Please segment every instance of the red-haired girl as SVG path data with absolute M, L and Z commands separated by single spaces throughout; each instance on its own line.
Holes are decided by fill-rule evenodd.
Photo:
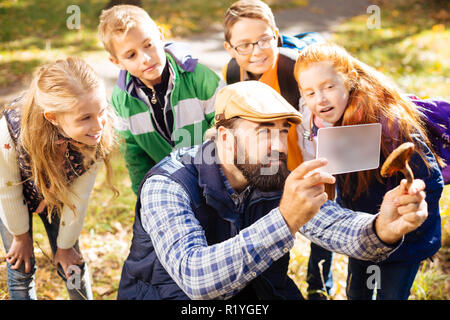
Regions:
M 377 265 L 380 271 L 380 277 L 377 286 L 377 299 L 407 299 L 413 282 L 421 261 L 435 254 L 441 245 L 441 230 L 439 210 L 439 200 L 443 187 L 443 180 L 438 164 L 442 160 L 435 154 L 427 137 L 421 115 L 414 104 L 401 94 L 398 88 L 379 72 L 351 56 L 340 46 L 330 43 L 314 44 L 301 51 L 294 72 L 301 92 L 311 114 L 310 118 L 304 121 L 302 134 L 305 138 L 302 142 L 304 150 L 312 150 L 307 146 L 314 140 L 309 138 L 322 126 L 341 126 L 374 123 L 382 123 L 381 157 L 380 164 L 399 145 L 407 141 L 415 143 L 416 151 L 409 162 L 416 178 L 425 180 L 429 216 L 421 227 L 405 236 L 403 245 L 384 262 L 376 264 L 349 258 L 347 285 L 347 295 L 349 299 L 372 299 L 374 286 L 370 285 L 369 277 L 373 276 L 374 268 L 368 266 Z M 343 206 L 349 209 L 377 214 L 384 195 L 388 190 L 399 184 L 401 176 L 397 175 L 390 178 L 382 178 L 378 170 L 370 170 L 337 175 L 337 201 Z

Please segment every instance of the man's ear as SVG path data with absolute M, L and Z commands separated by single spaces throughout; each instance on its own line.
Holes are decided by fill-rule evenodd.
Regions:
M 54 126 L 58 126 L 58 123 L 57 123 L 55 114 L 50 112 L 44 112 L 44 114 L 43 114 L 45 119 L 53 124 Z
M 233 130 L 225 128 L 226 127 L 220 126 L 217 130 L 217 136 L 218 142 L 222 144 L 227 149 L 233 149 L 234 151 L 234 135 Z
M 233 165 L 234 163 L 234 156 L 235 152 L 234 147 L 234 137 L 232 133 L 232 130 L 226 128 L 222 126 L 220 126 L 217 130 L 217 144 L 220 145 L 220 149 L 222 150 L 222 154 L 223 158 L 222 160 L 224 164 Z
M 231 58 L 236 58 L 236 53 L 234 49 L 233 49 L 228 41 L 224 41 L 224 47 L 227 52 L 233 57 Z
M 226 131 L 228 131 L 225 127 L 221 126 L 217 129 L 217 138 L 221 143 L 225 143 L 227 139 L 227 136 L 226 136 L 228 132 Z

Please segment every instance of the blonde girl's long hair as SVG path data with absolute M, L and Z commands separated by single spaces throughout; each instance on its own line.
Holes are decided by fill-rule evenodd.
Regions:
M 301 51 L 295 66 L 294 73 L 300 89 L 299 74 L 313 63 L 326 61 L 332 64 L 336 72 L 342 76 L 346 87 L 350 92 L 346 109 L 342 117 L 335 125 L 350 125 L 374 123 L 382 123 L 383 127 L 381 143 L 381 151 L 385 158 L 396 146 L 405 141 L 413 141 L 412 134 L 419 133 L 436 158 L 439 164 L 443 165 L 443 160 L 435 153 L 427 136 L 424 123 L 415 105 L 401 94 L 397 86 L 380 72 L 348 54 L 345 49 L 333 43 L 328 42 L 309 46 Z M 377 170 L 357 172 L 358 183 L 355 191 L 351 190 L 350 179 L 350 174 L 345 174 L 342 194 L 348 196 L 353 193 L 353 199 L 357 199 L 362 193 L 367 191 L 370 183 L 375 178 L 382 183 L 382 178 Z M 420 147 L 417 151 L 428 167 L 432 166 L 426 159 L 424 152 Z
M 44 117 L 44 112 L 50 112 L 58 114 L 70 111 L 78 102 L 78 98 L 85 96 L 97 90 L 104 90 L 103 82 L 89 65 L 79 58 L 70 57 L 40 67 L 36 74 L 21 106 L 21 129 L 19 139 L 19 147 L 23 147 L 29 156 L 29 165 L 31 172 L 31 178 L 47 203 L 47 211 L 50 217 L 56 207 L 59 216 L 64 205 L 70 207 L 76 215 L 76 209 L 69 199 L 69 184 L 62 166 L 61 147 L 57 142 L 61 133 L 59 129 Z M 104 161 L 106 169 L 106 182 L 117 198 L 118 192 L 112 182 L 112 169 L 110 161 L 111 152 L 117 143 L 113 127 L 113 120 L 114 114 L 109 106 L 106 111 L 107 118 L 100 142 L 94 146 L 89 146 L 79 143 L 73 144 L 83 156 L 86 170 L 93 162 Z

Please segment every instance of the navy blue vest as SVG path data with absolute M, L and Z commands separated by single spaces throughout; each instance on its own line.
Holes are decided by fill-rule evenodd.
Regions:
M 246 208 L 242 219 L 235 210 L 235 206 L 228 193 L 219 172 L 215 156 L 215 143 L 210 141 L 200 146 L 181 149 L 172 153 L 149 171 L 141 183 L 135 210 L 135 220 L 133 228 L 133 237 L 129 255 L 124 264 L 118 294 L 118 299 L 189 299 L 165 270 L 156 256 L 152 242 L 149 236 L 142 226 L 140 216 L 140 194 L 143 183 L 152 175 L 163 175 L 175 181 L 184 187 L 190 198 L 195 216 L 203 227 L 208 245 L 219 243 L 237 235 L 244 228 L 250 225 L 278 206 L 281 196 L 281 191 L 273 192 L 262 192 L 258 190 L 253 190 L 246 200 Z M 289 252 L 275 262 L 264 272 L 253 280 L 234 298 L 239 299 L 302 299 L 302 295 L 294 283 L 287 275 L 289 259 Z

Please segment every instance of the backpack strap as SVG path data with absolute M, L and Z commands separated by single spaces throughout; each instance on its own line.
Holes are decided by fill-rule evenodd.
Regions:
M 226 74 L 226 78 L 225 80 L 227 84 L 232 84 L 240 81 L 240 68 L 236 61 L 236 59 L 232 58 L 229 62 L 227 66 Z
M 297 82 L 294 76 L 294 70 L 295 64 L 299 55 L 298 50 L 281 47 L 283 48 L 279 48 L 280 52 L 278 62 L 278 67 L 277 71 L 278 81 L 280 88 L 281 94 L 295 109 L 299 110 L 299 103 L 300 95 Z

